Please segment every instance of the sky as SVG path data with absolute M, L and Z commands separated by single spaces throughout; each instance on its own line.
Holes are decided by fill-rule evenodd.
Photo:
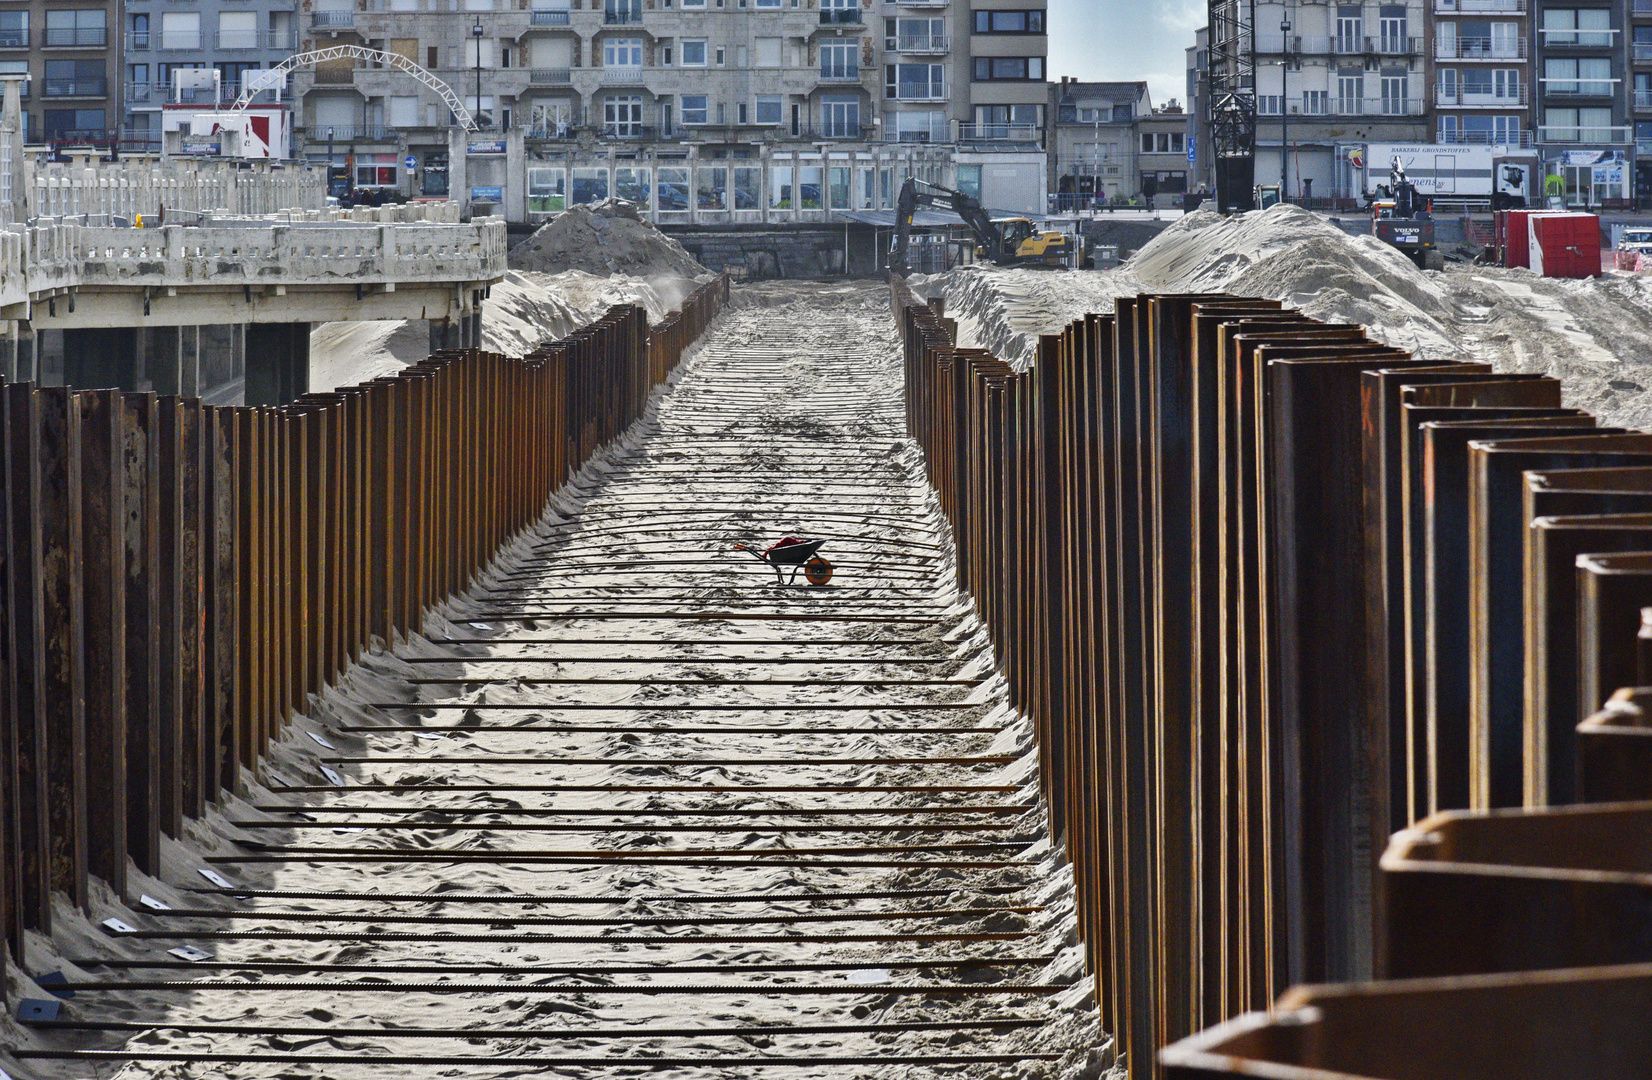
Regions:
M 1154 106 L 1164 105 L 1171 97 L 1186 106 L 1186 48 L 1194 44 L 1194 32 L 1205 23 L 1206 0 L 1048 0 L 1049 34 L 1049 81 L 1058 82 L 1063 75 L 1090 81 L 1147 81 Z

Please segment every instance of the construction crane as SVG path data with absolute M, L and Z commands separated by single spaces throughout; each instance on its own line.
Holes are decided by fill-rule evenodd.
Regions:
M 1072 247 L 1071 238 L 1057 231 L 1038 232 L 1029 218 L 1017 217 L 994 222 L 978 200 L 970 195 L 908 176 L 899 193 L 896 212 L 896 231 L 891 245 L 889 267 L 895 273 L 907 273 L 906 258 L 914 215 L 919 206 L 948 208 L 958 214 L 971 229 L 977 244 L 977 256 L 1003 266 L 1038 266 L 1061 269 L 1067 266 Z

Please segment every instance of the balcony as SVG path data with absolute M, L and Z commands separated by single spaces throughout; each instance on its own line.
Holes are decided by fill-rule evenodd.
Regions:
M 1634 108 L 1638 110 L 1652 110 L 1652 90 L 1644 90 L 1638 89 L 1633 91 L 1634 99 Z
M 959 124 L 958 142 L 1010 142 L 1027 143 L 1040 141 L 1042 133 L 1040 126 L 1035 124 Z
M 43 46 L 50 48 L 103 48 L 107 42 L 107 31 L 105 27 L 48 28 L 44 32 Z
M 632 124 L 604 124 L 599 130 L 599 135 L 606 139 L 635 140 L 651 140 L 661 137 L 661 130 L 657 127 Z
M 2 29 L 0 33 L 0 49 L 25 49 L 29 47 L 30 39 L 29 31 L 25 29 Z
M 1564 81 L 1541 79 L 1541 93 L 1544 98 L 1605 98 L 1615 96 L 1615 83 L 1607 81 Z
M 566 68 L 548 69 L 530 69 L 530 85 L 565 85 L 571 83 L 571 70 Z
M 126 35 L 125 49 L 129 52 L 135 52 L 148 51 L 151 46 L 151 37 L 148 31 L 130 33 Z
M 354 68 L 346 64 L 317 64 L 313 70 L 313 80 L 316 85 L 354 85 Z
M 1543 35 L 1545 47 L 1550 50 L 1565 49 L 1609 50 L 1613 49 L 1614 36 L 1606 33 L 1582 32 L 1574 30 L 1545 30 L 1537 31 Z
M 1498 134 L 1494 132 L 1453 130 L 1437 132 L 1435 143 L 1445 145 L 1487 145 L 1529 148 L 1533 145 L 1532 133 L 1528 130 Z
M 167 30 L 151 36 L 157 49 L 165 51 L 200 51 L 203 35 L 198 31 Z
M 1632 43 L 1632 61 L 1638 63 L 1652 63 L 1652 43 Z
M 609 85 L 616 84 L 641 84 L 644 80 L 644 73 L 645 69 L 641 66 L 629 66 L 622 66 L 606 67 L 602 69 L 602 82 Z
M 894 0 L 899 7 L 919 8 L 946 8 L 950 6 L 950 0 Z
M 933 83 L 900 82 L 895 87 L 894 99 L 909 102 L 946 101 L 947 97 L 944 86 Z
M 1652 17 L 1652 0 L 1632 0 L 1632 14 L 1638 17 Z
M 1521 14 L 1528 10 L 1527 0 L 1435 0 L 1434 11 L 1441 14 Z
M 861 9 L 857 8 L 839 8 L 837 9 L 824 9 L 819 12 L 819 24 L 824 25 L 859 25 L 863 22 Z
M 609 7 L 604 10 L 604 25 L 640 25 L 643 21 L 642 11 L 638 8 L 617 8 Z
M 124 93 L 126 102 L 139 104 L 154 101 L 158 102 L 164 98 L 164 94 L 155 92 L 155 88 L 147 82 L 125 84 Z
M 1546 144 L 1560 143 L 1627 144 L 1632 141 L 1632 128 L 1627 126 L 1607 127 L 1593 126 L 1545 125 L 1538 128 L 1539 141 Z
M 858 66 L 847 66 L 835 65 L 827 67 L 822 67 L 819 74 L 819 81 L 823 83 L 859 83 L 861 76 Z
M 216 48 L 222 51 L 231 51 L 265 49 L 292 50 L 295 46 L 293 34 L 289 31 L 227 30 L 214 31 L 214 41 Z
M 1528 54 L 1526 39 L 1522 38 L 1510 41 L 1494 41 L 1489 38 L 1468 38 L 1436 39 L 1435 54 L 1436 59 L 1499 60 L 1524 59 Z
M 950 141 L 949 125 L 944 121 L 925 126 L 907 127 L 886 130 L 885 140 L 894 143 L 946 143 Z
M 948 40 L 944 33 L 934 35 L 906 35 L 893 39 L 886 39 L 886 49 L 905 54 L 918 55 L 933 55 L 944 54 L 949 51 Z
M 311 27 L 318 29 L 353 29 L 355 25 L 355 11 L 318 11 L 312 13 Z
M 1635 144 L 1635 152 L 1637 157 L 1645 157 L 1652 156 L 1652 141 L 1637 141 Z
M 1512 95 L 1487 92 L 1469 92 L 1460 88 L 1435 87 L 1435 102 L 1436 106 L 1459 108 L 1500 108 L 1523 107 L 1530 103 L 1525 87 L 1521 87 L 1516 94 Z
M 1401 118 L 1423 116 L 1425 101 L 1421 99 L 1380 98 L 1370 99 L 1333 97 L 1328 98 L 1327 115 L 1341 117 Z
M 49 79 L 44 80 L 44 95 L 48 98 L 83 97 L 107 97 L 107 80 L 101 77 L 87 78 Z
M 560 26 L 565 27 L 570 25 L 570 12 L 565 10 L 535 10 L 531 12 L 530 25 L 535 26 Z
M 367 142 L 382 142 L 390 138 L 391 129 L 381 124 L 334 124 L 332 125 L 311 125 L 305 129 L 307 139 L 311 144 L 328 142 L 331 135 L 331 141 L 340 142 L 362 141 Z

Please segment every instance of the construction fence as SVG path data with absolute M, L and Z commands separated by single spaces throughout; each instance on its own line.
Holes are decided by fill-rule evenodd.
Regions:
M 123 893 L 128 856 L 146 874 L 158 874 L 162 836 L 181 837 L 184 823 L 237 786 L 289 719 L 376 640 L 387 643 L 418 628 L 427 612 L 464 588 L 506 540 L 538 519 L 548 498 L 603 445 L 644 414 L 649 395 L 728 301 L 728 283 L 706 283 L 674 314 L 651 330 L 641 307 L 618 306 L 572 335 L 520 359 L 472 350 L 441 352 L 392 376 L 273 408 L 214 407 L 186 398 L 20 384 L 0 386 L 4 439 L 0 520 L 5 556 L 0 622 L 0 915 L 12 962 L 25 964 L 25 931 L 51 932 L 53 889 L 84 908 L 91 876 Z
M 1639 637 L 1652 578 L 1652 435 L 1596 426 L 1592 416 L 1563 406 L 1555 379 L 1419 360 L 1370 339 L 1359 326 L 1325 324 L 1265 299 L 1202 295 L 1130 297 L 1040 340 L 1034 363 L 1019 371 L 980 349 L 959 348 L 941 302 L 924 303 L 897 277 L 890 286 L 904 347 L 907 418 L 953 531 L 960 578 L 992 632 L 1019 707 L 1036 723 L 1050 814 L 1076 872 L 1081 930 L 1105 1026 L 1135 1077 L 1261 1075 L 1477 1078 L 1642 1076 L 1652 1055 L 1652 803 L 1652 768 L 1652 693 L 1613 690 L 1652 681 L 1652 637 Z

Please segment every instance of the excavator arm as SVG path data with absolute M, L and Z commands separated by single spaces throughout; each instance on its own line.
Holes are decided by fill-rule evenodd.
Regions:
M 896 232 L 891 244 L 889 266 L 892 272 L 907 273 L 906 257 L 910 240 L 910 230 L 916 210 L 920 207 L 944 207 L 958 214 L 970 228 L 977 242 L 994 262 L 1001 257 L 1001 240 L 989 216 L 978 200 L 965 193 L 938 186 L 909 176 L 900 190 L 896 211 Z

